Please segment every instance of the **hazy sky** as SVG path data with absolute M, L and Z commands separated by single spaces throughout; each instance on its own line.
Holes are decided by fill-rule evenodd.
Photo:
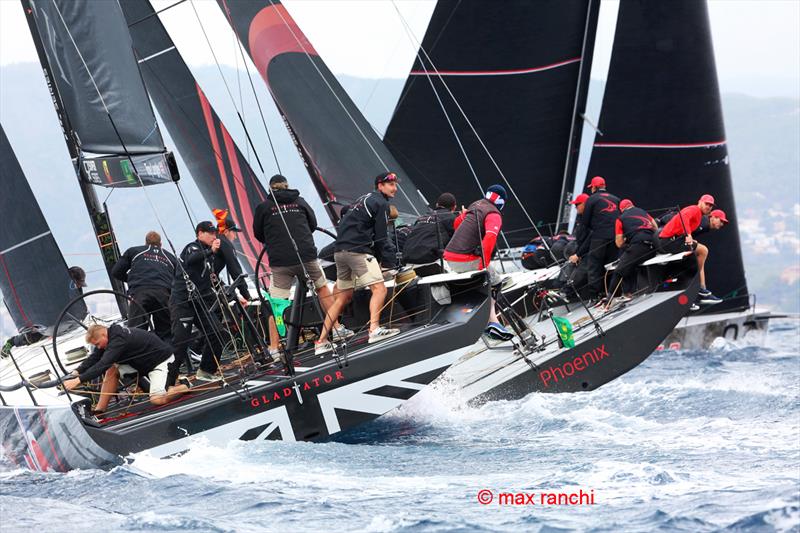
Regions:
M 422 37 L 435 4 L 432 0 L 284 0 L 286 6 L 333 72 L 368 77 L 406 77 L 416 49 L 404 30 L 399 11 L 418 39 Z M 800 91 L 800 0 L 710 0 L 709 6 L 719 74 L 723 91 L 753 88 L 753 92 L 797 96 Z M 162 19 L 189 65 L 213 64 L 213 60 L 194 14 L 193 6 L 198 12 L 221 63 L 237 66 L 233 35 L 214 0 L 191 0 L 165 12 Z M 37 60 L 18 0 L 0 0 L 0 65 Z M 601 65 L 607 63 L 617 3 L 609 0 L 603 0 L 596 60 Z M 156 9 L 172 5 L 176 0 L 153 0 Z

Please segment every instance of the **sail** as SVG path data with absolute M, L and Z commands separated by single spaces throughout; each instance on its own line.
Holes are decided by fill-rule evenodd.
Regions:
M 726 301 L 713 307 L 714 312 L 748 306 L 748 297 L 740 244 L 723 119 L 706 3 L 693 0 L 666 2 L 644 2 L 624 0 L 620 4 L 616 31 L 599 124 L 602 135 L 595 138 L 588 176 L 601 175 L 606 178 L 609 190 L 622 197 L 630 198 L 638 206 L 650 210 L 694 204 L 703 193 L 712 194 L 731 222 L 722 229 L 702 236 L 700 240 L 709 246 L 710 254 L 705 266 L 708 288 Z
M 518 0 L 488 3 L 440 0 L 436 6 L 418 54 L 383 141 L 429 199 L 451 191 L 464 206 L 481 195 L 490 184 L 505 182 L 448 93 L 448 87 L 519 199 L 510 198 L 503 212 L 503 231 L 511 245 L 525 244 L 533 235 L 532 222 L 540 226 L 556 222 L 563 191 L 571 191 L 575 172 L 574 163 L 580 135 L 599 2 L 587 0 Z M 461 153 L 459 139 L 470 162 Z
M 403 213 L 416 215 L 425 212 L 426 204 L 414 185 L 348 96 L 286 10 L 277 0 L 248 0 L 240 1 L 218 0 L 220 7 L 262 76 L 303 158 L 312 180 L 332 219 L 336 224 L 340 207 L 349 204 L 362 195 L 374 189 L 374 177 L 383 172 L 395 172 L 400 179 L 400 189 L 392 202 Z
M 99 154 L 137 154 L 163 152 L 165 148 L 132 52 L 126 23 L 116 1 L 68 0 L 27 0 L 30 18 L 36 26 L 52 77 L 49 82 L 55 85 L 74 136 L 73 140 L 81 150 Z
M 252 228 L 253 216 L 256 206 L 266 198 L 267 192 L 238 148 L 201 89 L 150 4 L 148 0 L 121 0 L 120 4 L 126 19 L 130 25 L 130 33 L 145 83 L 161 118 L 210 209 L 226 209 L 243 231 L 233 244 L 252 274 L 262 246 L 255 238 Z
M 3 215 L 3 225 L 0 234 L 0 288 L 5 303 L 17 328 L 21 329 L 37 325 L 52 327 L 67 304 L 78 292 L 68 273 L 67 265 L 44 217 L 15 155 L 3 128 L 0 125 L 0 182 L 3 192 L 0 196 L 0 211 Z M 72 308 L 72 314 L 82 317 L 86 315 L 85 308 L 77 309 L 83 304 L 79 304 Z

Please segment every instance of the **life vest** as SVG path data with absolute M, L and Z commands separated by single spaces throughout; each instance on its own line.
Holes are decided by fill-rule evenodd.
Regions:
M 500 212 L 494 204 L 485 198 L 483 198 L 474 202 L 468 207 L 467 212 L 462 221 L 444 250 L 454 253 L 473 255 L 480 257 L 482 253 L 481 243 L 485 233 L 484 223 L 486 216 L 492 213 L 500 214 Z

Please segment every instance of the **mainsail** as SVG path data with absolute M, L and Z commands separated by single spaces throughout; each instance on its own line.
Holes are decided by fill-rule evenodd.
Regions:
M 511 245 L 523 244 L 531 238 L 533 223 L 540 225 L 556 222 L 567 191 L 571 191 L 585 103 L 599 2 L 595 0 L 518 0 L 488 3 L 439 0 L 434 11 L 418 55 L 385 136 L 387 146 L 429 199 L 445 191 L 454 193 L 460 203 L 467 204 L 493 183 L 504 183 L 499 168 L 519 198 L 508 201 L 503 213 L 505 235 Z M 461 109 L 486 145 L 485 150 L 462 114 Z
M 238 1 L 218 0 L 219 5 L 268 86 L 271 94 L 299 150 L 313 182 L 333 222 L 337 222 L 340 208 L 375 188 L 373 178 L 381 172 L 393 171 L 400 177 L 401 187 L 393 202 L 402 213 L 416 214 L 425 212 L 426 203 L 408 177 L 332 74 L 281 3 L 276 0 L 250 0 Z
M 741 252 L 718 84 L 706 3 L 693 0 L 678 0 L 670 2 L 621 1 L 599 126 L 602 136 L 596 137 L 589 166 L 589 176 L 604 175 L 611 191 L 631 199 L 640 207 L 651 210 L 694 204 L 703 193 L 711 193 L 730 221 L 724 228 L 701 238 L 711 249 L 706 268 L 709 289 L 726 300 L 712 308 L 714 312 L 748 307 L 748 295 Z
M 227 209 L 243 232 L 233 245 L 246 260 L 242 261 L 252 273 L 262 246 L 255 238 L 252 228 L 253 216 L 256 206 L 266 198 L 267 193 L 200 88 L 149 2 L 145 0 L 121 0 L 120 4 L 125 17 L 129 24 L 134 47 L 147 88 L 160 115 L 210 209 Z
M 0 233 L 0 289 L 6 306 L 15 324 L 18 329 L 39 325 L 48 328 L 52 327 L 69 301 L 78 294 L 77 288 L 69 275 L 66 263 L 34 196 L 2 126 L 0 126 L 0 182 L 3 192 L 0 196 L 0 211 L 3 215 L 3 227 Z M 71 309 L 71 313 L 82 318 L 87 311 L 78 304 Z

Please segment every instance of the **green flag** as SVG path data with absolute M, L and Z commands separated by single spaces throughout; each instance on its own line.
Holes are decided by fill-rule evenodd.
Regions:
M 553 322 L 559 335 L 562 346 L 567 348 L 571 348 L 575 346 L 575 344 L 572 325 L 568 319 L 563 317 L 553 316 L 552 317 Z
M 267 300 L 271 306 L 276 326 L 279 333 L 282 337 L 286 335 L 286 327 L 283 316 L 286 309 L 291 306 L 292 300 L 276 298 L 271 297 L 268 293 L 262 291 L 262 294 Z

